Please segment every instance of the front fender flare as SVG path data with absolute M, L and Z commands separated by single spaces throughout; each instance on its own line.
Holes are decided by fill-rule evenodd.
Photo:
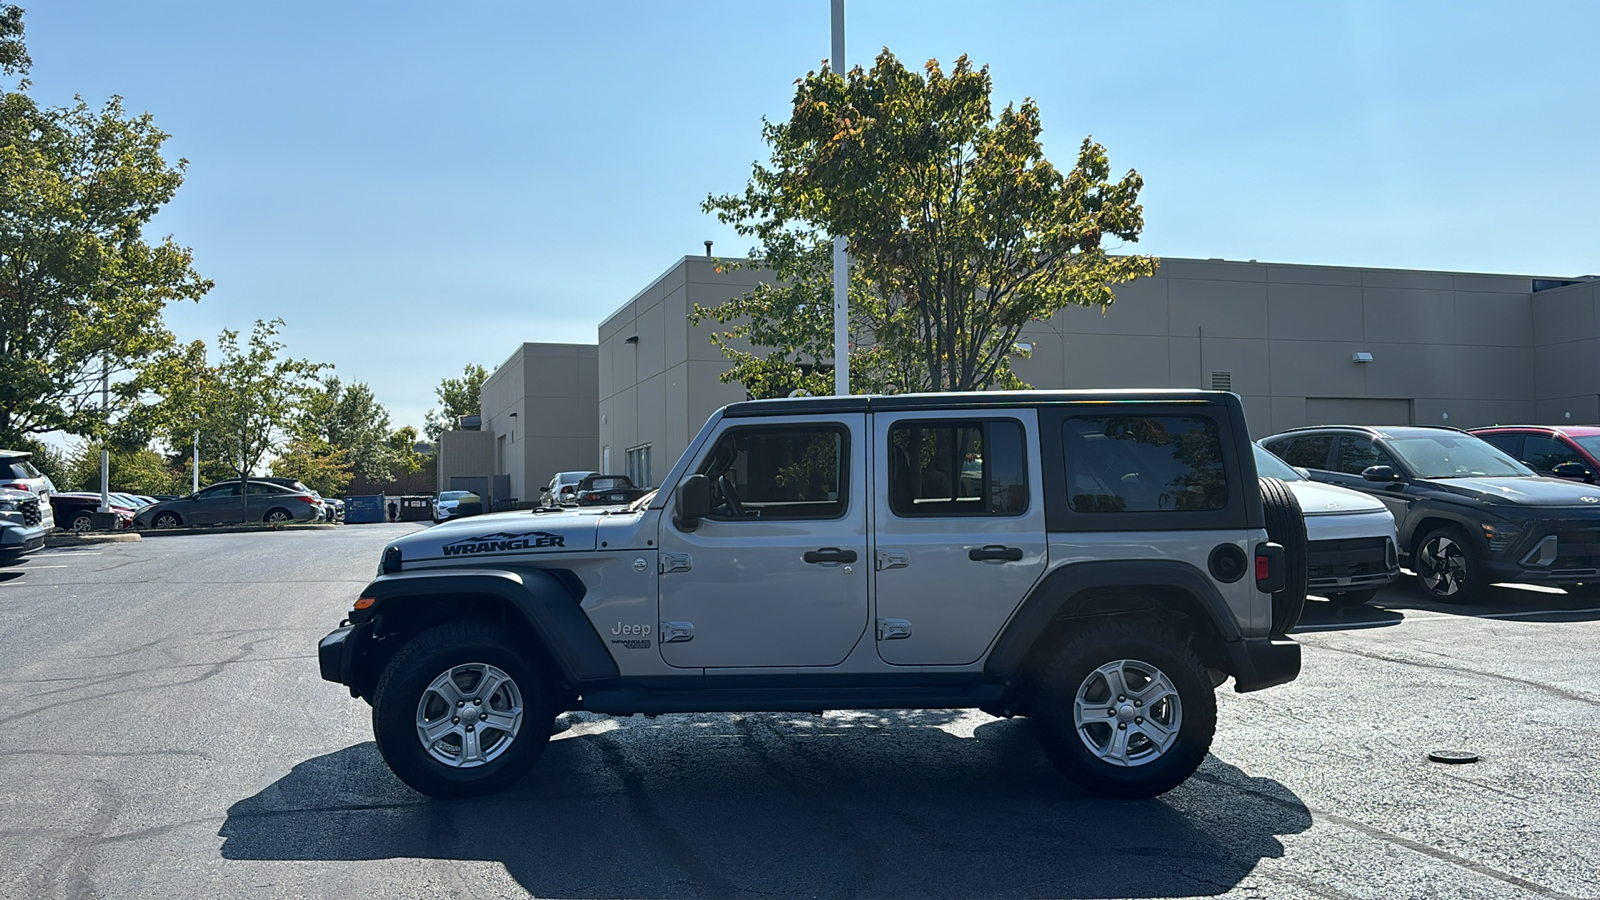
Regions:
M 422 571 L 379 576 L 364 589 L 361 596 L 375 599 L 367 613 L 380 614 L 385 605 L 404 598 L 486 595 L 504 600 L 530 624 L 566 680 L 573 685 L 615 679 L 620 672 L 571 591 L 555 576 L 539 570 L 519 571 L 492 569 L 476 569 L 468 571 Z M 352 615 L 352 622 L 362 621 Z

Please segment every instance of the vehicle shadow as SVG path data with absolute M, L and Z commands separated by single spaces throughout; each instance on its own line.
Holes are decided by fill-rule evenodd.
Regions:
M 1443 615 L 1521 622 L 1579 622 L 1600 620 L 1600 597 L 1587 596 L 1542 586 L 1509 584 L 1491 584 L 1470 604 L 1452 604 L 1440 602 L 1427 594 L 1412 575 L 1403 575 L 1400 580 L 1385 588 L 1368 604 L 1337 604 L 1315 597 L 1309 598 L 1300 622 L 1291 633 L 1379 628 L 1397 625 L 1416 615 L 1432 616 Z
M 748 894 L 898 897 L 1160 897 L 1222 894 L 1237 885 L 1264 859 L 1283 855 L 1279 835 L 1303 832 L 1312 822 L 1304 803 L 1275 780 L 1254 779 L 1211 756 L 1187 783 L 1153 801 L 1107 801 L 1084 796 L 1045 762 L 1026 720 L 987 721 L 967 736 L 943 729 L 960 714 L 944 711 L 892 711 L 816 718 L 784 714 L 692 716 L 616 720 L 576 713 L 583 721 L 553 742 L 531 774 L 502 795 L 461 801 L 428 801 L 394 779 L 370 741 L 306 761 L 272 786 L 233 805 L 221 829 L 223 858 L 238 860 L 365 860 L 407 858 L 497 861 L 527 891 L 541 897 L 692 897 Z

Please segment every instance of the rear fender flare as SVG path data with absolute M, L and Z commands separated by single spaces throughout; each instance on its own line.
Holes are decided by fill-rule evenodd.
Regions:
M 984 667 L 987 675 L 1008 680 L 1021 673 L 1033 651 L 1057 619 L 1074 614 L 1073 605 L 1088 592 L 1114 591 L 1131 594 L 1159 594 L 1177 591 L 1193 599 L 1203 612 L 1236 675 L 1242 662 L 1242 634 L 1227 603 L 1206 575 L 1187 563 L 1171 560 L 1118 560 L 1067 564 L 1048 573 L 1025 599 L 1000 636 Z

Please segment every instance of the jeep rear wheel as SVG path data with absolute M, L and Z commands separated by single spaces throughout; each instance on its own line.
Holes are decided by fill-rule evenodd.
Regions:
M 376 686 L 372 718 L 378 748 L 397 777 L 417 790 L 441 799 L 493 792 L 518 778 L 537 760 L 549 738 L 555 713 L 549 681 L 536 666 L 502 640 L 499 630 L 487 622 L 446 624 L 421 634 L 400 650 L 391 661 Z
M 1185 641 L 1165 628 L 1139 621 L 1107 621 L 1082 629 L 1056 647 L 1039 672 L 1032 703 L 1043 748 L 1056 768 L 1085 792 L 1104 797 L 1147 798 L 1160 794 L 1187 780 L 1207 754 L 1215 730 L 1216 700 L 1205 666 Z

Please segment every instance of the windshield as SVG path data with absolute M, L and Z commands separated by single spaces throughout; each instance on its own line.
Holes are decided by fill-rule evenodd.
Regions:
M 1600 456 L 1600 435 L 1573 436 L 1572 438 L 1577 444 L 1594 456 Z
M 438 500 L 443 501 L 458 500 L 471 492 L 465 491 L 445 491 L 438 494 Z
M 1421 478 L 1512 477 L 1533 477 L 1535 473 L 1492 445 L 1474 436 L 1462 434 L 1442 434 L 1425 436 L 1394 438 L 1388 441 L 1388 449 L 1394 453 Z
M 1286 482 L 1307 480 L 1297 471 L 1275 455 L 1256 444 L 1254 451 L 1258 476 L 1277 478 Z

